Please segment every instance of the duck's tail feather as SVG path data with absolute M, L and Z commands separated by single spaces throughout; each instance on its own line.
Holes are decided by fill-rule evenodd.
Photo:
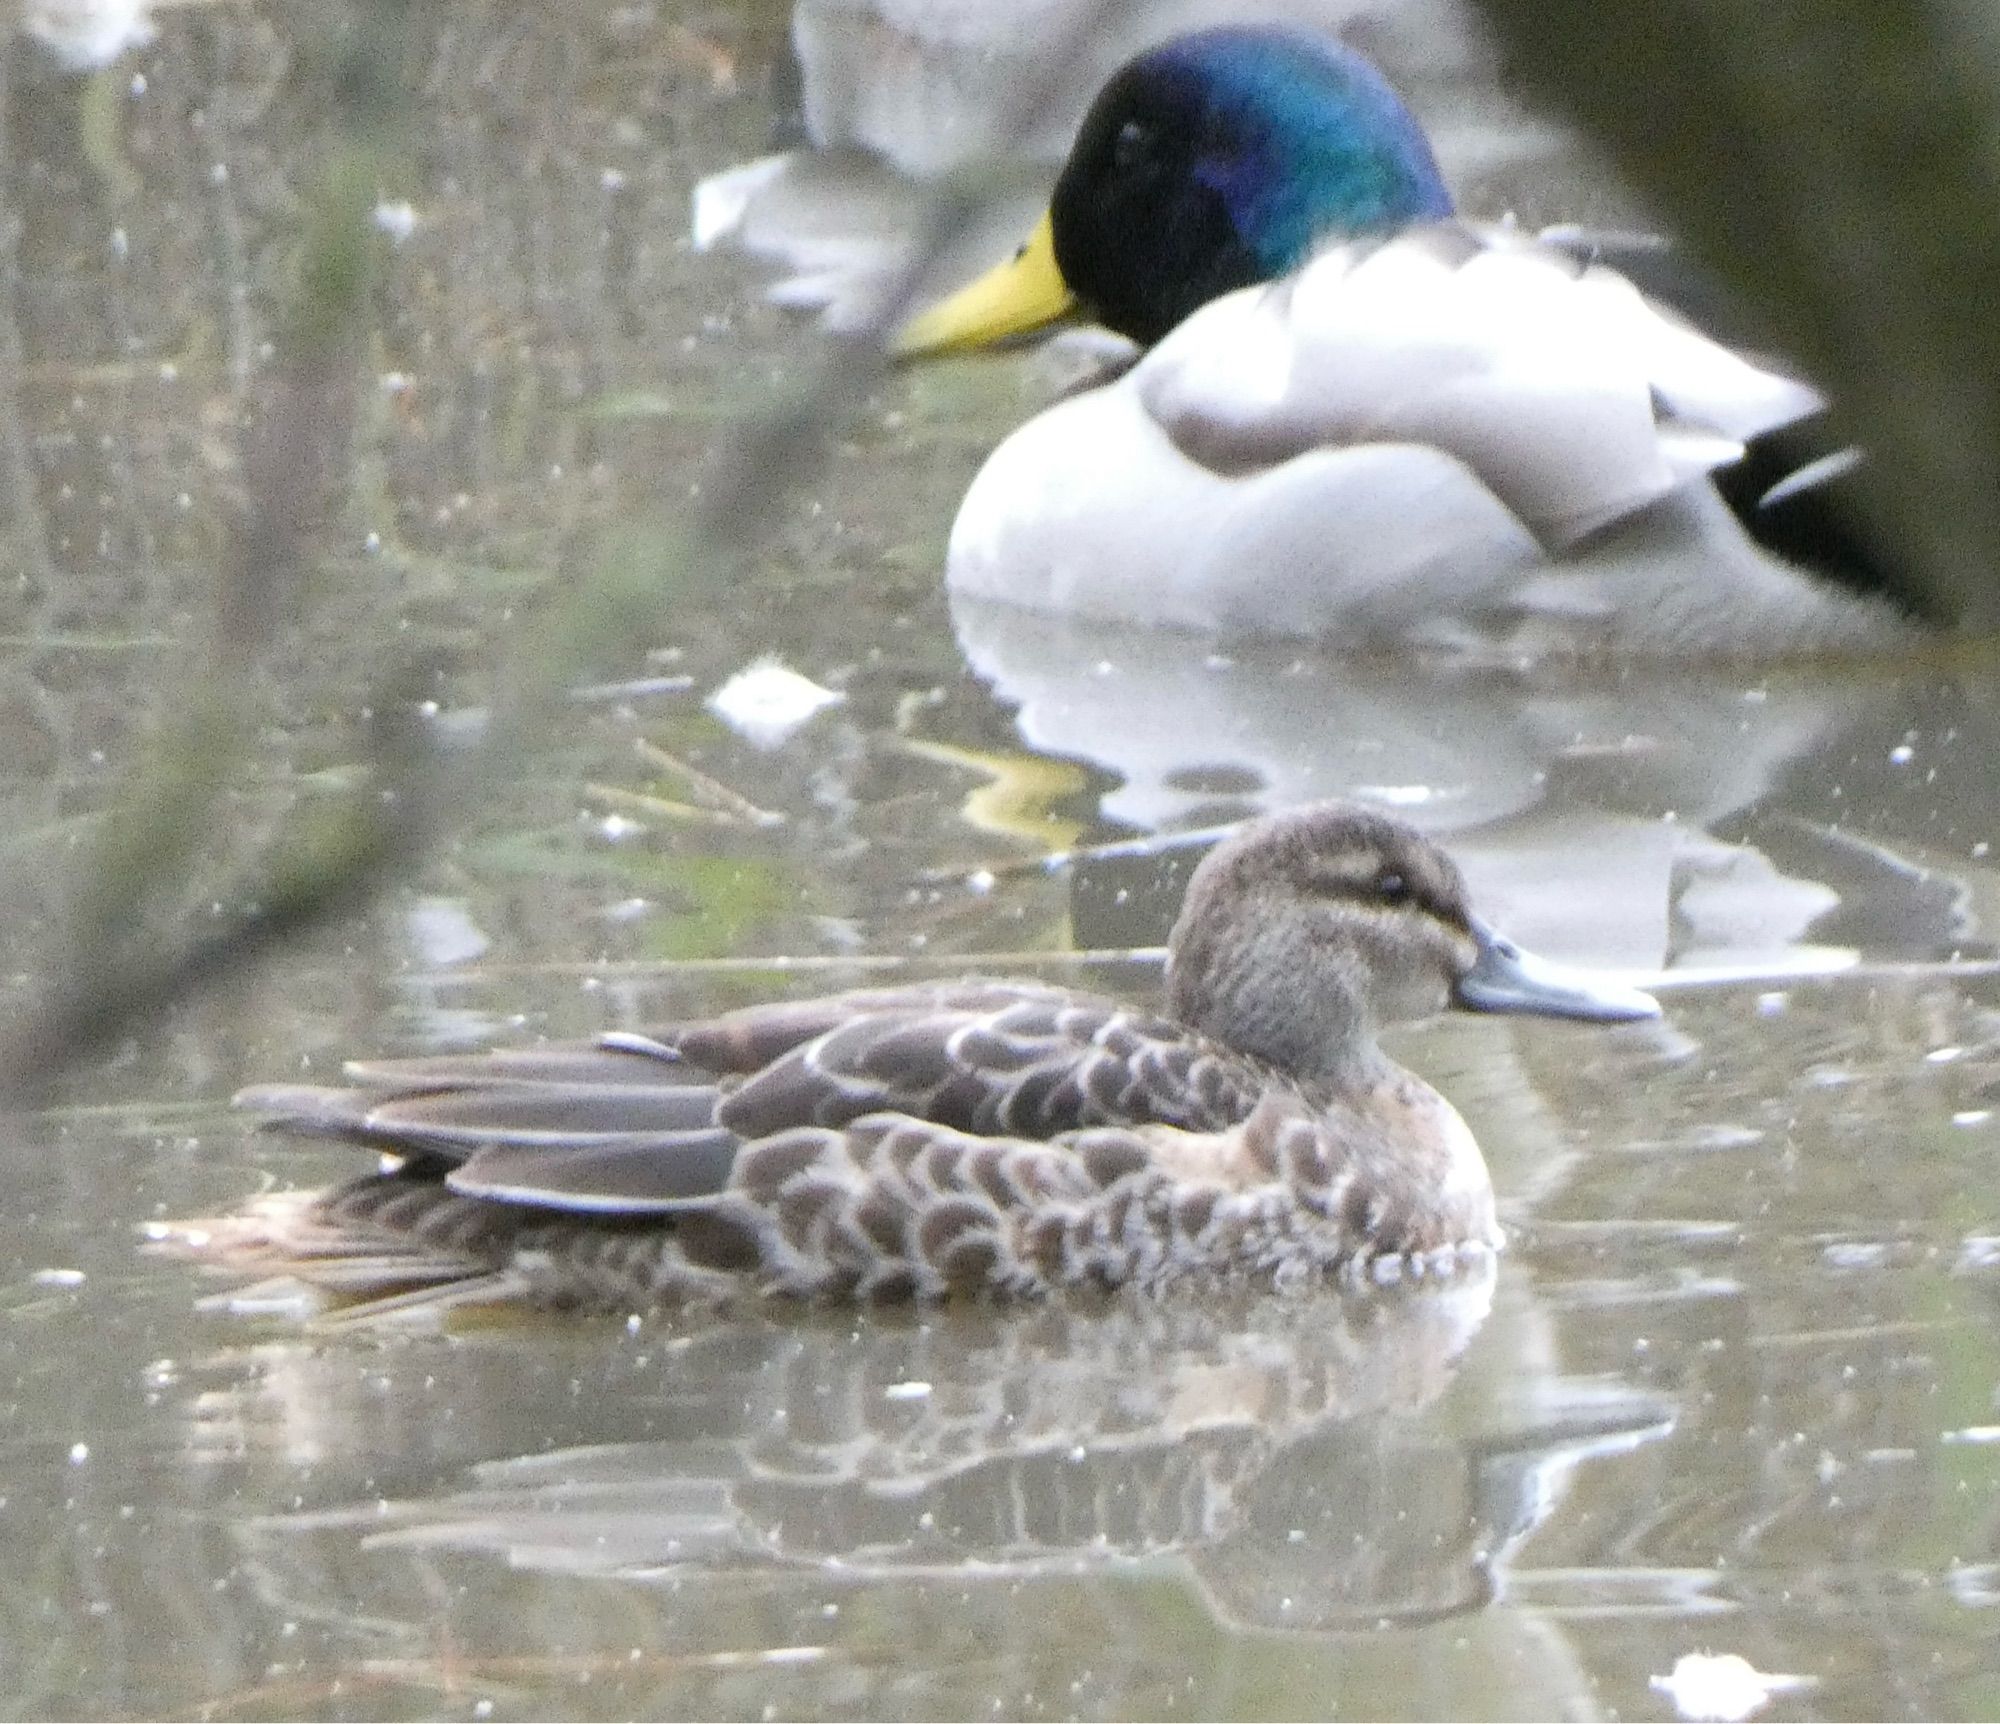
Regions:
M 258 1122 L 261 1127 L 308 1137 L 325 1137 L 357 1142 L 368 1140 L 367 1116 L 374 1100 L 366 1089 L 298 1084 L 272 1084 L 249 1087 L 235 1094 L 233 1106 L 265 1116 Z
M 144 1231 L 147 1247 L 231 1276 L 258 1275 L 259 1280 L 206 1298 L 201 1306 L 241 1315 L 276 1313 L 328 1323 L 415 1322 L 432 1325 L 450 1311 L 468 1305 L 504 1304 L 530 1292 L 524 1279 L 511 1269 L 496 1269 L 489 1258 L 411 1233 L 396 1232 L 330 1207 L 323 1192 L 290 1191 L 268 1194 L 227 1215 L 150 1223 Z
M 1713 472 L 1715 486 L 1752 539 L 1767 551 L 1820 574 L 1856 594 L 1888 600 L 1913 619 L 1944 625 L 1953 619 L 1940 613 L 1938 597 L 1916 581 L 1891 553 L 1860 494 L 1862 454 L 1840 438 L 1823 409 L 1748 436 L 1742 458 Z M 1681 250 L 1656 235 L 1573 226 L 1544 229 L 1538 238 L 1586 265 L 1606 264 L 1635 284 L 1645 295 L 1731 347 L 1757 353 L 1770 349 L 1770 331 L 1754 322 L 1733 290 Z
M 1886 552 L 1861 492 L 1863 452 L 1842 442 L 1823 411 L 1749 440 L 1742 459 L 1713 473 L 1713 485 L 1751 538 L 1767 551 L 1817 573 L 1860 595 L 1885 599 L 1916 621 L 1946 624 L 1952 619 L 1940 613 L 1937 596 L 1910 578 L 1907 568 Z

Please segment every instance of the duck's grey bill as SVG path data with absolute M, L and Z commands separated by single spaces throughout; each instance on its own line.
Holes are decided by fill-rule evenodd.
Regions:
M 1474 1011 L 1523 1013 L 1602 1022 L 1624 1022 L 1658 1017 L 1661 1009 L 1652 995 L 1613 980 L 1550 962 L 1526 952 L 1475 917 L 1470 925 L 1479 950 L 1475 966 L 1459 979 L 1453 994 L 1458 1005 Z

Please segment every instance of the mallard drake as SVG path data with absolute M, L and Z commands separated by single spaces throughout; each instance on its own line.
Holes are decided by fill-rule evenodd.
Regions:
M 350 1065 L 348 1087 L 255 1087 L 238 1098 L 283 1130 L 348 1139 L 398 1158 L 387 1170 L 205 1230 L 208 1250 L 356 1296 L 487 1302 L 508 1297 L 626 1307 L 759 1291 L 811 1298 L 1031 1294 L 1071 1285 L 1157 1284 L 1195 1275 L 1389 1280 L 1447 1276 L 1500 1243 L 1487 1171 L 1471 1132 L 1444 1098 L 1379 1052 L 1376 1026 L 1444 1005 L 1620 1022 L 1658 1012 L 1648 995 L 1538 963 L 1473 915 L 1455 864 L 1407 825 L 1359 806 L 1328 802 L 1267 816 L 1218 846 L 1195 868 L 1171 940 L 1165 1013 L 1029 981 L 967 980 L 760 1005 L 649 1034 L 611 1033 L 586 1046 Z
M 1081 313 L 1149 348 L 1120 378 L 1055 404 L 1003 442 L 973 481 L 949 538 L 948 579 L 955 590 L 1045 611 L 1197 629 L 1534 650 L 1561 646 L 1656 655 L 1877 649 L 1913 639 L 1894 573 L 1859 540 L 1839 491 L 1854 456 L 1822 442 L 1822 398 L 1809 384 L 1700 332 L 1604 261 L 1609 239 L 1577 233 L 1535 235 L 1459 221 L 1421 126 L 1371 64 L 1326 38 L 1282 27 L 1236 27 L 1188 34 L 1139 56 L 1112 78 L 1086 116 L 1043 219 L 1013 259 L 908 324 L 899 345 L 910 356 L 984 345 Z M 1672 279 L 1662 254 L 1635 240 L 1614 248 L 1658 283 Z M 1789 555 L 1822 555 L 1836 579 L 1813 579 Z

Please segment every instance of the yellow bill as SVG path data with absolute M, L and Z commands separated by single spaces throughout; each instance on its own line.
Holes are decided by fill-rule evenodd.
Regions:
M 1039 329 L 1073 312 L 1076 299 L 1056 265 L 1051 220 L 1045 213 L 1030 236 L 1012 258 L 906 322 L 891 340 L 892 351 L 906 357 L 975 349 Z

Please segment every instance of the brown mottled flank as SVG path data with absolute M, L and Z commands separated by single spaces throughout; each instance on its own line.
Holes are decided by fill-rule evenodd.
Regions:
M 645 1035 L 611 1034 L 590 1045 L 351 1065 L 348 1087 L 269 1086 L 240 1097 L 283 1130 L 346 1139 L 403 1160 L 330 1191 L 268 1201 L 175 1237 L 226 1265 L 291 1275 L 365 1310 L 509 1298 L 622 1307 L 763 1293 L 822 1299 L 1043 1293 L 1064 1285 L 1153 1286 L 1188 1277 L 1399 1279 L 1450 1275 L 1500 1244 L 1486 1170 L 1470 1133 L 1445 1099 L 1379 1053 L 1374 1032 L 1389 1018 L 1438 1009 L 1488 960 L 1454 865 L 1408 826 L 1366 810 L 1328 803 L 1256 822 L 1197 868 L 1172 944 L 1167 1013 L 1149 1012 L 1035 983 L 972 979 L 755 1007 Z

